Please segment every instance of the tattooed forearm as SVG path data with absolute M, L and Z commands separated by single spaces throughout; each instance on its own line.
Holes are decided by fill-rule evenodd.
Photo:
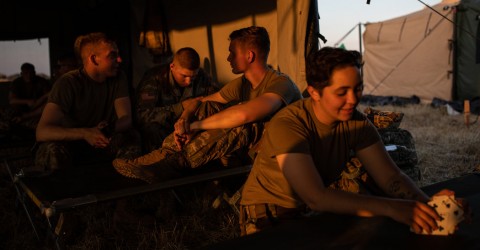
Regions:
M 402 185 L 402 181 L 400 180 L 394 180 L 389 184 L 388 189 L 388 193 L 393 197 L 404 199 L 411 199 L 415 200 L 418 198 L 418 194 L 414 193 L 406 187 L 406 185 Z

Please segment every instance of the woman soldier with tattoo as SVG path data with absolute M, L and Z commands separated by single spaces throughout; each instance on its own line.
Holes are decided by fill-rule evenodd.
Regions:
M 328 212 L 365 216 L 386 216 L 410 226 L 413 231 L 430 233 L 437 228 L 437 223 L 441 218 L 433 208 L 426 203 L 431 199 L 415 185 L 413 181 L 398 168 L 387 152 L 375 127 L 366 117 L 356 109 L 362 94 L 363 86 L 361 74 L 361 53 L 335 48 L 326 47 L 314 53 L 307 63 L 308 98 L 297 101 L 278 112 L 269 123 L 262 138 L 262 144 L 242 192 L 240 224 L 243 235 L 253 233 L 285 218 L 295 217 L 306 208 L 311 211 Z M 370 179 L 377 189 L 353 188 L 351 184 L 360 185 Z M 452 191 L 442 189 L 441 194 L 452 195 Z

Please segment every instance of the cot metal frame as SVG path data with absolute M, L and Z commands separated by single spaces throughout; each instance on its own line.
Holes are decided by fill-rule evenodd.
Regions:
M 209 181 L 218 180 L 229 177 L 246 176 L 250 172 L 252 165 L 247 165 L 239 167 L 209 169 L 205 171 L 194 172 L 190 175 L 154 184 L 148 184 L 142 181 L 121 176 L 116 172 L 110 163 L 101 163 L 64 170 L 59 170 L 48 174 L 37 172 L 26 172 L 22 170 L 15 173 L 14 168 L 10 162 L 15 159 L 9 158 L 4 158 L 1 163 L 7 170 L 13 183 L 17 196 L 16 201 L 20 203 L 27 216 L 29 221 L 38 240 L 42 239 L 37 223 L 33 220 L 31 203 L 39 210 L 47 225 L 46 237 L 52 240 L 55 248 L 62 249 L 62 238 L 65 226 L 68 222 L 66 218 L 68 212 L 74 209 L 102 202 L 110 201 L 161 190 L 172 190 L 178 187 Z M 228 202 L 229 197 L 223 197 Z

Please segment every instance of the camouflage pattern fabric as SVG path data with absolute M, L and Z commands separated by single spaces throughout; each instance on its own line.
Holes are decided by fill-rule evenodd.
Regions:
M 372 194 L 379 195 L 383 193 L 366 171 L 358 158 L 352 157 L 349 162 L 346 163 L 346 169 L 342 171 L 339 178 L 334 182 L 329 185 L 329 188 L 339 190 L 341 190 L 353 193 L 366 194 Z
M 418 163 L 418 157 L 416 151 L 413 137 L 409 131 L 399 128 L 401 122 L 403 118 L 404 114 L 399 112 L 375 110 L 370 107 L 367 107 L 364 112 L 378 130 L 384 145 L 395 145 L 396 149 L 388 152 L 390 156 L 401 170 L 413 180 L 421 180 L 421 173 L 417 165 Z
M 229 129 L 216 129 L 203 131 L 196 135 L 192 141 L 186 145 L 182 151 L 181 151 L 187 162 L 189 168 L 197 168 L 209 162 L 223 157 L 243 148 L 253 145 L 256 141 L 260 130 L 259 125 L 255 123 Z M 173 134 L 170 134 L 165 140 L 162 146 L 163 150 L 177 151 Z M 248 158 L 248 154 L 243 157 Z
M 304 206 L 297 208 L 285 208 L 274 204 L 266 203 L 268 204 L 244 205 L 240 205 L 239 222 L 240 220 L 240 232 L 241 236 L 252 234 L 263 230 L 277 224 L 280 220 L 285 219 L 297 219 L 303 217 L 307 217 L 311 214 L 309 210 Z
M 389 151 L 388 152 L 390 156 L 401 170 L 411 178 L 412 180 L 417 181 L 421 179 L 421 174 L 420 170 L 417 165 L 418 163 L 418 158 L 415 147 L 414 139 L 410 132 L 400 128 L 395 129 L 378 129 L 379 133 L 385 145 L 395 145 L 395 150 Z
M 111 138 L 110 144 L 107 148 L 101 149 L 94 148 L 84 141 L 44 142 L 39 144 L 38 148 L 35 155 L 35 164 L 34 168 L 39 171 L 50 171 L 58 169 L 71 167 L 75 165 L 86 164 L 104 161 L 109 162 L 116 157 L 121 157 L 127 159 L 132 159 L 141 155 L 140 137 L 137 131 L 132 129 L 125 132 L 119 133 L 115 133 Z
M 410 132 L 404 129 L 399 128 L 397 129 L 379 129 L 378 131 L 381 137 L 384 144 L 387 145 L 401 145 L 409 149 L 415 150 L 415 145 L 413 137 Z M 416 159 L 415 161 L 411 162 L 415 164 L 417 163 Z
M 122 159 L 119 157 L 113 161 L 113 165 L 117 172 L 127 177 L 141 179 L 149 183 L 154 183 L 173 178 L 173 177 L 204 165 L 217 159 L 222 163 L 227 163 L 234 162 L 236 167 L 241 162 L 250 161 L 249 157 L 245 150 L 258 141 L 263 130 L 263 123 L 253 123 L 229 129 L 214 129 L 201 131 L 194 135 L 190 142 L 184 146 L 182 150 L 178 150 L 174 140 L 174 133 L 170 134 L 164 141 L 161 147 L 150 152 L 129 162 L 128 159 Z M 217 112 L 223 108 L 223 104 L 212 102 L 205 102 L 200 105 L 197 115 L 197 119 L 202 119 Z M 245 154 L 239 156 L 240 152 Z M 232 160 L 230 157 L 236 157 Z
M 141 133 L 144 140 L 144 146 L 146 153 L 159 147 L 167 135 L 173 132 L 175 123 L 183 111 L 181 102 L 190 98 L 201 96 L 207 96 L 219 90 L 212 82 L 211 78 L 201 69 L 199 71 L 194 81 L 190 86 L 183 88 L 179 87 L 174 81 L 170 73 L 169 63 L 151 69 L 145 73 L 136 90 L 136 120 L 140 128 Z
M 399 168 L 413 180 L 419 180 L 420 174 L 418 167 L 415 165 L 418 163 L 418 159 L 411 134 L 407 131 L 402 129 L 388 129 L 384 130 L 379 130 L 381 135 L 383 134 L 382 139 L 386 145 L 396 144 L 396 151 L 387 151 Z M 353 156 L 346 165 L 347 168 L 341 173 L 340 178 L 329 186 L 329 188 L 347 191 L 355 193 L 367 193 L 381 194 L 383 193 L 376 185 L 366 172 L 359 159 Z
M 35 169 L 41 171 L 50 171 L 73 166 L 73 161 L 71 153 L 69 148 L 80 148 L 80 146 L 76 147 L 66 142 L 44 142 L 39 145 L 35 157 Z
M 364 112 L 367 116 L 368 118 L 375 126 L 376 127 L 380 129 L 389 128 L 398 128 L 403 118 L 404 114 L 402 113 L 390 111 L 381 111 L 370 108 L 372 107 L 367 107 Z
M 189 168 L 197 168 L 211 161 L 216 160 L 229 155 L 240 150 L 244 150 L 249 148 L 257 142 L 258 142 L 263 131 L 263 123 L 252 123 L 233 128 L 225 129 L 214 129 L 201 131 L 187 144 L 181 152 L 186 160 Z M 212 115 L 223 108 L 221 104 L 212 102 L 204 102 L 199 108 L 197 112 L 196 117 L 200 120 Z M 178 151 L 175 143 L 173 134 L 170 134 L 164 141 L 162 145 L 163 149 L 173 152 Z M 242 157 L 248 158 L 247 153 Z M 239 159 L 246 161 L 251 159 Z
M 366 194 L 372 194 L 383 195 L 383 192 L 376 185 L 366 172 L 358 158 L 352 157 L 350 161 L 346 165 L 346 169 L 341 173 L 339 179 L 330 184 L 328 188 L 337 190 L 341 190 L 353 193 Z M 278 211 L 278 207 L 274 204 L 256 204 L 258 205 L 240 205 L 240 230 L 242 236 L 247 235 L 261 231 L 275 223 L 279 216 L 276 215 L 274 211 Z M 298 217 L 306 217 L 315 213 L 307 208 L 293 209 L 292 214 L 287 218 Z M 259 209 L 266 205 L 268 205 L 267 209 L 270 213 L 264 212 L 262 213 L 263 209 Z M 271 208 L 275 206 L 275 210 Z

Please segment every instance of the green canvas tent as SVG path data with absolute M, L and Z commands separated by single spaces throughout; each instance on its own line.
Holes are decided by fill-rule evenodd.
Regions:
M 444 1 L 432 7 L 434 11 L 428 8 L 403 16 L 381 22 L 367 24 L 363 36 L 365 48 L 364 59 L 364 75 L 365 89 L 364 94 L 380 96 L 391 96 L 410 97 L 414 95 L 420 98 L 423 103 L 429 103 L 436 97 L 447 101 L 471 99 L 480 96 L 480 51 L 480 44 L 478 36 L 479 29 L 480 1 L 476 0 L 448 1 Z

